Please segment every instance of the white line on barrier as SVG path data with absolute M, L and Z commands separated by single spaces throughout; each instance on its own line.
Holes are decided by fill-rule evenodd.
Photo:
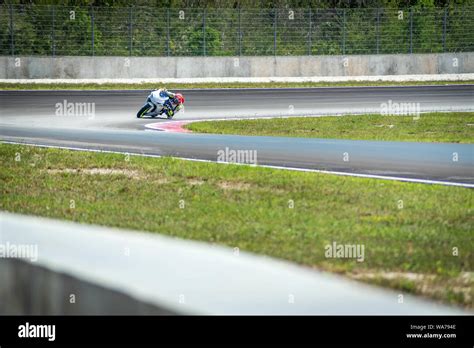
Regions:
M 474 84 L 468 83 L 461 83 L 457 84 L 453 83 L 447 84 L 423 84 L 401 85 L 394 84 L 392 85 L 366 85 L 346 86 L 342 85 L 326 86 L 302 86 L 294 87 L 290 86 L 286 87 L 204 87 L 194 88 L 196 87 L 180 88 L 177 86 L 173 89 L 185 92 L 190 91 L 234 91 L 249 90 L 253 91 L 282 90 L 298 90 L 321 89 L 354 89 L 375 88 L 379 89 L 388 88 L 411 88 L 415 87 L 419 88 L 428 87 L 474 87 Z M 61 89 L 56 89 L 52 90 L 46 89 L 8 89 L 0 90 L 0 92 L 42 92 L 46 91 L 57 92 L 89 92 L 110 93 L 125 92 L 150 91 L 149 87 L 144 89 Z M 10 80 L 4 80 L 0 79 L 0 83 L 15 84 Z M 29 83 L 29 79 L 28 81 L 20 82 L 17 84 L 25 84 Z M 33 84 L 39 84 L 43 82 L 30 82 Z M 69 82 L 70 85 L 77 84 L 74 82 Z M 375 82 L 373 81 L 359 81 L 362 82 Z M 101 83 L 96 83 L 97 85 L 104 84 L 105 82 Z M 172 83 L 160 81 L 159 83 Z M 469 81 L 474 80 L 474 75 L 473 78 L 468 80 Z M 447 80 L 444 82 L 449 82 L 453 80 Z M 141 84 L 139 83 L 128 83 L 131 84 Z M 196 82 L 195 84 L 199 84 L 201 82 Z M 193 84 L 195 83 L 185 83 L 188 84 Z M 458 80 L 461 82 L 464 80 Z
M 371 75 L 349 76 L 318 76 L 296 77 L 218 77 L 196 78 L 126 78 L 109 79 L 107 78 L 74 79 L 0 79 L 0 83 L 43 83 L 50 84 L 61 83 L 65 84 L 86 83 L 95 83 L 99 84 L 110 83 L 182 83 L 190 84 L 207 83 L 292 83 L 357 82 L 420 82 L 429 81 L 465 81 L 474 80 L 474 73 L 460 73 L 458 74 L 418 74 L 396 75 Z

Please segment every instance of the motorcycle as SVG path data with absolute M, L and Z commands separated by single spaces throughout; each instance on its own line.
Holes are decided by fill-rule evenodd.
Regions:
M 184 107 L 184 98 L 181 93 L 177 93 L 174 98 L 170 98 L 167 102 L 162 105 L 156 105 L 156 108 L 153 110 L 155 106 L 147 97 L 147 102 L 141 107 L 137 114 L 136 118 L 141 118 L 145 116 L 149 116 L 153 118 L 165 114 L 168 119 L 172 119 L 175 114 Z

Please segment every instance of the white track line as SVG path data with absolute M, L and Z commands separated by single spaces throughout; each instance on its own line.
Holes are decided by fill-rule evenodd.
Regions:
M 408 182 L 415 183 L 432 184 L 470 188 L 474 188 L 474 184 L 441 181 L 433 180 L 410 178 L 399 177 L 369 174 L 351 173 L 335 171 L 312 169 L 289 167 L 270 165 L 257 165 L 242 163 L 221 162 L 209 160 L 188 158 L 184 157 L 168 156 L 128 152 L 96 149 L 92 149 L 77 147 L 73 147 L 54 145 L 49 145 L 8 141 L 2 141 L 2 143 L 48 148 L 64 149 L 69 150 L 102 153 L 108 153 L 146 157 L 159 158 L 166 157 L 196 162 L 200 162 L 237 165 L 256 167 L 256 166 L 265 168 L 289 170 L 303 172 L 311 172 L 329 174 L 344 176 L 348 176 L 364 178 L 369 178 L 386 180 Z

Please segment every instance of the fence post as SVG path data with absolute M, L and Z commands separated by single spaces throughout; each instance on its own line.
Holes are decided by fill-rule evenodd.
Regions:
M 343 41 L 342 43 L 343 55 L 345 55 L 346 34 L 346 9 L 343 9 Z
M 239 51 L 239 56 L 243 55 L 242 54 L 242 40 L 241 23 L 241 9 L 239 5 L 238 12 L 238 33 Z
M 130 6 L 129 9 L 129 56 L 132 56 L 133 35 L 133 6 Z
M 310 6 L 309 11 L 309 21 L 308 46 L 308 55 L 312 55 L 312 10 Z
M 91 13 L 91 42 L 92 56 L 96 55 L 95 54 L 94 39 L 94 10 L 92 4 L 90 9 Z
M 168 7 L 167 9 L 167 55 L 169 58 L 170 54 L 170 11 Z
M 314 16 L 315 18 L 315 24 L 319 23 L 318 22 L 318 15 L 319 11 L 317 7 L 315 10 Z M 317 30 L 315 31 L 316 39 L 315 37 L 316 45 L 317 47 Z M 318 54 L 318 46 L 316 49 L 316 54 Z
M 204 8 L 203 11 L 203 56 L 206 56 L 206 8 Z
M 411 7 L 410 9 L 410 54 L 414 53 L 413 52 L 413 12 Z
M 11 54 L 13 57 L 15 52 L 14 41 L 14 33 L 13 14 L 13 5 L 10 5 L 10 36 Z
M 55 57 L 55 5 L 52 5 L 52 56 Z
M 381 9 L 377 8 L 376 15 L 376 54 L 379 54 L 380 42 L 380 10 Z
M 443 34 L 442 38 L 443 52 L 446 52 L 446 39 L 447 21 L 447 7 L 444 8 L 443 23 Z
M 273 49 L 274 53 L 274 56 L 276 56 L 277 40 L 277 10 L 278 9 L 274 8 L 274 45 Z

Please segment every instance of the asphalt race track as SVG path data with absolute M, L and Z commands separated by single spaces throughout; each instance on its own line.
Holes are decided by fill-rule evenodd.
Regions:
M 440 181 L 474 186 L 474 144 L 440 144 L 397 142 L 351 141 L 346 140 L 235 136 L 176 133 L 148 130 L 144 125 L 168 120 L 152 119 L 136 119 L 136 113 L 144 102 L 149 91 L 0 91 L 0 139 L 4 141 L 159 155 L 217 161 L 217 151 L 227 148 L 235 150 L 256 150 L 258 163 L 262 165 L 321 170 L 370 175 Z M 174 121 L 216 118 L 318 115 L 353 113 L 380 112 L 382 103 L 419 103 L 420 111 L 474 111 L 474 85 L 458 85 L 454 86 L 385 87 L 270 89 L 229 89 L 181 90 L 186 98 L 186 112 L 177 114 Z M 90 114 L 69 116 L 65 110 L 58 115 L 58 104 L 69 105 L 68 103 L 88 103 Z

